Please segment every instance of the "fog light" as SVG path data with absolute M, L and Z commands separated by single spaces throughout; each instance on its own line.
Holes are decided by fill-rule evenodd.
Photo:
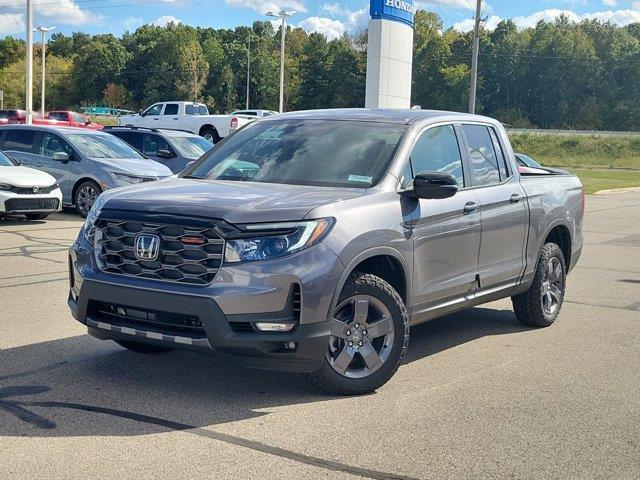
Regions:
M 295 324 L 290 322 L 278 323 L 258 322 L 254 324 L 256 328 L 260 331 L 265 332 L 289 332 L 294 328 Z
M 291 342 L 285 342 L 284 344 L 284 348 L 287 350 L 295 350 L 297 346 L 296 342 L 293 342 L 289 341 Z

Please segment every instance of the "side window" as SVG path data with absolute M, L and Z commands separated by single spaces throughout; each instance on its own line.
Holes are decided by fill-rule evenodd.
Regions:
M 151 134 L 144 134 L 143 139 L 142 154 L 149 156 L 157 156 L 157 151 L 160 150 L 170 150 L 170 149 L 166 141 L 157 135 Z
M 488 127 L 481 125 L 463 125 L 462 127 L 468 143 L 473 182 L 475 186 L 480 186 L 494 184 L 500 182 L 500 175 L 497 156 L 495 151 L 493 142 Z
M 38 154 L 42 156 L 51 157 L 58 152 L 64 152 L 72 157 L 73 151 L 66 141 L 54 134 L 48 133 L 42 134 L 40 145 L 38 149 Z
M 494 128 L 489 128 L 491 136 L 497 156 L 500 175 L 501 181 L 505 180 L 511 176 L 509 170 L 507 166 L 506 155 L 499 140 L 498 136 Z
M 177 104 L 166 104 L 164 111 L 164 115 L 177 115 L 178 113 L 179 105 Z
M 35 131 L 27 130 L 8 130 L 5 139 L 4 150 L 10 150 L 26 152 L 31 152 L 33 146 L 35 135 Z
M 120 132 L 115 132 L 114 135 L 121 139 L 136 149 L 136 150 L 140 151 L 142 150 L 141 139 L 142 135 L 140 133 L 132 132 L 126 132 L 122 131 Z
M 147 109 L 144 113 L 147 116 L 152 116 L 160 115 L 160 114 L 162 110 L 163 104 L 156 104 Z
M 453 175 L 456 179 L 460 187 L 464 187 L 464 181 L 462 161 L 458 142 L 454 127 L 450 125 L 431 128 L 422 133 L 415 145 L 410 158 L 412 173 L 412 177 L 419 173 L 427 171 L 446 173 Z M 407 169 L 405 168 L 404 176 L 406 177 L 408 173 Z M 408 180 L 405 178 L 403 183 Z

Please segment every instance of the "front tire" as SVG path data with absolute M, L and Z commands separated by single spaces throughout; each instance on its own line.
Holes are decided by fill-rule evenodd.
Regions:
M 74 201 L 77 213 L 86 218 L 95 201 L 102 192 L 101 187 L 95 182 L 90 179 L 79 184 L 75 190 Z
M 118 340 L 114 340 L 117 344 L 129 350 L 137 353 L 148 354 L 156 354 L 165 353 L 171 351 L 172 349 L 168 347 L 164 347 L 156 345 L 132 341 Z
M 516 317 L 523 325 L 535 327 L 547 327 L 554 323 L 558 316 L 563 303 L 566 285 L 566 267 L 563 252 L 556 243 L 546 243 L 542 249 L 532 284 L 529 290 L 512 297 L 512 303 Z
M 310 380 L 321 389 L 330 393 L 340 395 L 356 395 L 369 393 L 381 387 L 393 376 L 401 363 L 407 350 L 409 337 L 409 319 L 404 302 L 395 289 L 383 279 L 374 275 L 354 271 L 350 276 L 340 295 L 333 317 L 329 345 L 321 368 L 309 375 Z

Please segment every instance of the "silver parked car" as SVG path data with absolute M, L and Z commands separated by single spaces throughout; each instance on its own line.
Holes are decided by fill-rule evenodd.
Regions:
M 55 177 L 62 190 L 64 205 L 74 205 L 79 214 L 86 217 L 97 197 L 105 190 L 116 187 L 141 183 L 160 179 L 172 175 L 171 170 L 165 166 L 146 158 L 125 142 L 109 134 L 85 129 L 20 125 L 0 126 L 0 149 L 23 165 L 42 170 Z

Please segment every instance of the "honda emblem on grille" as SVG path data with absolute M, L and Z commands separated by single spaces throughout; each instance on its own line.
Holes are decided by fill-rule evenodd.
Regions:
M 135 255 L 139 260 L 154 261 L 158 258 L 159 253 L 160 239 L 157 235 L 141 234 L 135 238 Z
M 33 192 L 34 194 L 38 194 L 39 192 L 39 188 L 37 187 L 33 187 Z

